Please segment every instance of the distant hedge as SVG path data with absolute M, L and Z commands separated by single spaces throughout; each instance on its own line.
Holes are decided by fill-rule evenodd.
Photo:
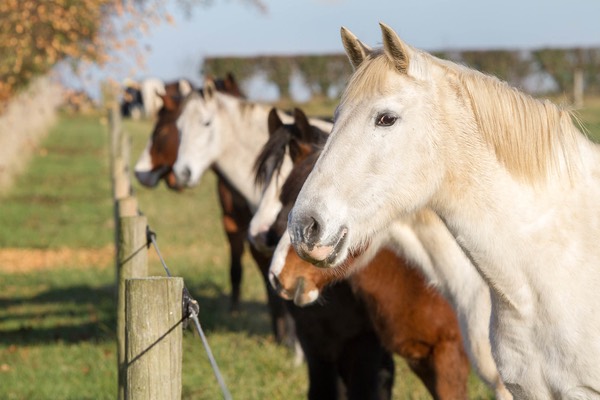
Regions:
M 590 93 L 600 93 L 600 48 L 583 48 L 561 49 L 544 48 L 533 50 L 484 50 L 445 51 L 433 52 L 436 56 L 464 64 L 498 77 L 518 87 L 525 88 L 527 79 L 535 75 L 545 76 L 553 82 L 550 92 L 571 94 L 573 90 L 573 73 L 577 68 L 583 72 L 585 92 Z M 291 79 L 294 73 L 299 73 L 304 79 L 313 96 L 327 95 L 332 87 L 340 87 L 345 83 L 352 70 L 345 54 L 322 54 L 318 55 L 268 55 L 248 57 L 208 57 L 204 59 L 201 73 L 205 75 L 222 76 L 231 71 L 241 83 L 258 74 L 262 74 L 277 87 L 282 98 L 289 97 Z M 539 93 L 541 88 L 530 88 Z

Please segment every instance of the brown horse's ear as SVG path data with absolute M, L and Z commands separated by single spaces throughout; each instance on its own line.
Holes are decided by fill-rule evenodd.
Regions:
M 237 86 L 238 86 L 233 74 L 230 72 L 228 72 L 224 80 L 225 84 L 226 87 L 233 88 L 237 88 Z
M 224 85 L 226 89 L 227 93 L 229 93 L 235 95 L 235 96 L 244 97 L 233 74 L 230 72 L 228 72 L 224 80 Z
M 212 100 L 217 90 L 214 81 L 211 79 L 205 79 L 204 88 L 204 94 L 205 100 Z
M 317 140 L 314 133 L 314 130 L 304 112 L 298 108 L 294 108 L 294 117 L 295 119 L 294 124 L 296 128 L 292 130 L 293 136 L 289 143 L 290 155 L 295 166 L 296 165 L 306 158 L 313 150 L 312 146 Z
M 305 141 L 310 143 L 312 139 L 312 128 L 305 113 L 299 108 L 294 108 L 293 112 L 295 120 L 294 122 L 300 134 L 299 140 Z
M 275 108 L 272 108 L 269 113 L 268 118 L 268 125 L 269 135 L 271 135 L 279 129 L 283 124 Z
M 351 32 L 346 28 L 342 26 L 341 31 L 342 42 L 347 55 L 354 69 L 356 69 L 372 51 L 369 47 L 365 45 Z
M 409 48 L 389 26 L 383 23 L 380 23 L 383 37 L 383 44 L 384 52 L 389 59 L 393 62 L 399 72 L 403 73 L 407 73 L 409 65 Z

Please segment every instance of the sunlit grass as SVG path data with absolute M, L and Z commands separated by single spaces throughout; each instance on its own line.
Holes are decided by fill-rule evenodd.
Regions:
M 23 174 L 15 183 L 12 189 L 1 198 L 2 210 L 0 214 L 0 247 L 20 247 L 53 248 L 65 246 L 78 247 L 102 247 L 112 241 L 112 228 L 109 172 L 108 171 L 108 152 L 106 128 L 99 124 L 98 118 L 90 117 L 78 117 L 76 118 L 63 118 L 54 126 L 46 139 L 42 141 L 35 156 Z
M 114 266 L 110 258 L 100 263 L 83 263 L 78 266 L 58 264 L 46 269 L 10 274 L 0 267 L 0 399 L 114 399 L 116 394 L 116 367 Z M 214 175 L 208 174 L 198 187 L 177 194 L 162 185 L 154 189 L 143 188 L 134 181 L 134 190 L 140 206 L 157 238 L 161 251 L 174 275 L 181 276 L 200 305 L 200 320 L 234 399 L 304 399 L 307 386 L 305 366 L 293 367 L 291 352 L 275 344 L 271 335 L 264 285 L 256 267 L 247 253 L 244 259 L 244 274 L 241 311 L 235 315 L 229 314 L 229 255 L 221 223 Z M 106 127 L 101 125 L 98 118 L 71 116 L 62 118 L 41 146 L 32 162 L 13 188 L 0 199 L 0 247 L 39 248 L 100 248 L 113 243 L 112 202 L 110 198 Z M 201 342 L 192 331 L 186 331 L 184 337 L 183 399 L 220 399 L 220 392 Z M 427 392 L 402 361 L 398 358 L 394 399 L 428 399 Z M 132 134 L 132 164 L 146 142 L 152 124 L 147 121 L 126 121 L 125 129 Z M 592 137 L 600 138 L 600 101 L 587 103 L 591 106 L 579 112 Z M 492 399 L 488 389 L 472 374 L 469 386 L 470 399 Z M 163 276 L 164 272 L 156 254 L 151 249 L 149 255 L 151 274 Z

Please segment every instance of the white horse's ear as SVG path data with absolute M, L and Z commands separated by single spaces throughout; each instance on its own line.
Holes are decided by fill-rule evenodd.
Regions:
M 394 63 L 399 72 L 407 73 L 409 65 L 409 48 L 389 26 L 380 22 L 383 38 L 383 44 L 384 52 L 389 59 Z
M 214 97 L 215 93 L 217 90 L 214 81 L 211 79 L 206 79 L 204 85 L 204 96 L 206 100 L 210 100 Z
M 351 32 L 345 27 L 341 27 L 341 36 L 344 48 L 349 59 L 354 69 L 358 68 L 358 67 L 371 52 L 371 48 L 365 45 Z

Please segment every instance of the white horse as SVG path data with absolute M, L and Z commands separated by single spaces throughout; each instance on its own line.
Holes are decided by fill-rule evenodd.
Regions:
M 246 199 L 253 212 L 255 212 L 263 193 L 255 187 L 253 172 L 254 163 L 269 136 L 268 125 L 271 106 L 247 101 L 227 94 L 216 91 L 213 83 L 209 80 L 205 85 L 203 95 L 192 93 L 187 98 L 177 124 L 181 137 L 177 159 L 173 169 L 179 183 L 186 186 L 195 186 L 200 180 L 205 171 L 213 164 L 224 176 Z M 276 115 L 286 123 L 294 121 L 292 117 L 278 110 Z M 330 123 L 316 119 L 310 119 L 311 123 L 330 129 Z M 289 172 L 292 162 L 288 160 L 286 166 L 282 169 L 282 173 Z M 277 187 L 264 189 L 276 191 L 272 196 L 276 195 Z M 274 182 L 278 181 L 275 176 Z
M 385 228 L 394 219 L 428 205 L 443 219 L 472 259 L 490 288 L 492 304 L 491 327 L 492 349 L 503 380 L 516 398 L 536 399 L 559 398 L 600 398 L 600 289 L 600 201 L 600 149 L 576 129 L 571 115 L 547 101 L 538 101 L 497 80 L 473 70 L 437 58 L 404 44 L 392 29 L 382 24 L 383 50 L 372 51 L 343 28 L 342 35 L 348 55 L 356 69 L 338 107 L 333 130 L 313 173 L 309 176 L 290 215 L 288 228 L 295 248 L 303 257 L 323 266 L 335 266 L 346 257 L 348 250 L 365 244 L 373 233 Z
M 436 287 L 452 305 L 458 317 L 465 346 L 471 363 L 484 382 L 495 391 L 496 399 L 507 400 L 512 398 L 501 380 L 491 352 L 489 336 L 489 323 L 491 308 L 489 289 L 439 217 L 429 209 L 423 209 L 413 214 L 396 220 L 387 228 L 381 231 L 371 238 L 369 247 L 365 253 L 351 263 L 344 263 L 342 275 L 347 276 L 352 275 L 369 263 L 381 248 L 390 248 L 422 272 L 428 283 Z M 292 146 L 305 149 L 312 144 L 311 156 L 317 156 L 323 141 L 328 136 L 323 132 L 317 137 L 306 132 L 311 128 L 300 111 L 296 111 L 294 126 L 284 126 L 281 122 L 272 124 L 277 130 L 271 132 L 271 136 L 261 155 L 266 184 L 270 176 L 274 176 L 275 168 L 279 163 L 277 157 L 282 158 L 286 147 L 289 153 L 294 153 Z M 282 210 L 283 206 L 280 197 L 269 197 L 265 191 L 258 210 L 264 209 L 264 213 L 256 212 L 251 222 L 257 226 L 265 227 L 265 231 L 273 225 L 277 216 L 273 216 L 272 212 Z M 274 254 L 269 273 L 271 284 L 277 289 L 280 276 L 286 265 L 286 256 L 290 247 L 288 235 L 284 235 L 277 246 Z M 307 289 L 306 293 L 301 294 L 301 306 L 318 300 L 320 291 Z M 285 181 L 289 173 L 280 172 L 279 177 L 280 181 Z M 279 227 L 279 221 L 275 230 L 285 229 L 285 225 Z M 298 176 L 290 178 L 300 184 Z
M 254 163 L 269 135 L 268 127 L 272 106 L 248 101 L 216 90 L 213 80 L 207 80 L 202 94 L 194 92 L 187 96 L 177 123 L 180 136 L 178 155 L 173 170 L 179 186 L 196 186 L 208 168 L 213 167 L 245 198 L 252 213 L 256 211 L 263 193 L 257 189 L 253 175 Z M 310 119 L 310 123 L 325 129 L 331 128 L 331 123 L 318 119 Z M 293 118 L 277 109 L 276 114 L 283 122 L 292 122 Z M 267 186 L 263 191 L 276 191 L 272 196 L 278 196 L 279 186 L 275 184 Z M 291 168 L 291 162 L 287 156 L 286 166 L 279 173 L 284 173 Z M 300 359 L 301 353 L 296 342 L 296 362 Z M 275 176 L 270 178 L 276 183 L 281 181 Z M 271 296 L 277 296 L 269 291 L 269 302 L 273 301 Z

